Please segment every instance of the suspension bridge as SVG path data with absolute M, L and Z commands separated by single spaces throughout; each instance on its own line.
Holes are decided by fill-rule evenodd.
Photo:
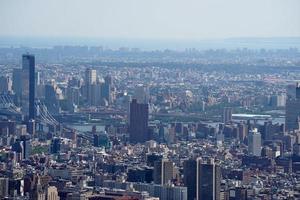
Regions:
M 78 136 L 87 140 L 92 141 L 92 136 L 84 132 L 81 132 L 75 129 L 59 123 L 51 114 L 48 110 L 46 105 L 38 99 L 35 103 L 36 117 L 35 119 L 36 125 L 39 129 L 39 130 L 43 130 L 43 127 L 47 127 L 54 132 L 56 132 L 56 130 L 69 131 L 73 131 L 75 130 Z M 22 115 L 23 115 L 22 111 L 20 107 L 16 106 L 13 100 L 10 95 L 4 94 L 0 94 L 0 115 L 12 116 L 16 116 L 20 118 L 20 120 Z

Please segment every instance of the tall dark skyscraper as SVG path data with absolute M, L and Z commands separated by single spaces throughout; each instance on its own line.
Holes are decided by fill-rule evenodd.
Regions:
M 196 159 L 189 159 L 184 162 L 184 184 L 187 188 L 188 192 L 188 200 L 220 200 L 220 190 L 221 174 L 219 165 L 215 164 L 213 159 L 203 160 L 200 158 Z
M 51 154 L 56 154 L 60 152 L 61 144 L 61 139 L 57 137 L 56 137 L 52 139 L 51 144 L 50 150 Z
M 298 83 L 297 82 L 296 86 L 291 93 L 293 94 L 289 95 L 288 93 L 288 97 L 286 103 L 286 108 L 285 127 L 286 131 L 290 131 L 297 130 L 300 128 L 300 84 Z
M 194 200 L 196 197 L 196 192 L 197 178 L 196 174 L 197 168 L 197 161 L 194 159 L 191 159 L 184 161 L 183 167 L 184 180 L 184 186 L 187 187 L 187 199 L 190 200 Z
M 196 196 L 197 200 L 219 200 L 220 198 L 220 187 L 221 177 L 220 166 L 214 163 L 214 160 L 212 159 L 205 161 L 204 162 L 201 158 L 197 158 L 197 187 Z
M 24 78 L 23 82 L 25 85 L 23 84 L 23 89 L 22 93 L 23 98 L 22 99 L 23 101 L 27 101 L 28 99 L 28 104 L 26 102 L 25 105 L 28 105 L 28 117 L 30 119 L 34 119 L 35 117 L 35 59 L 34 55 L 25 54 L 22 56 L 22 60 L 23 80 Z M 27 106 L 24 107 L 27 109 Z
M 148 119 L 149 115 L 148 104 L 139 104 L 136 99 L 133 99 L 130 105 L 130 125 L 129 129 L 130 137 L 130 142 L 133 143 L 143 143 L 149 139 L 148 136 Z

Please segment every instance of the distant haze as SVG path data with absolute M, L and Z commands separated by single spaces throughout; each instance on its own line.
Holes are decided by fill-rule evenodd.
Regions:
M 23 36 L 58 37 L 85 37 L 151 39 L 206 39 L 221 38 L 244 37 L 295 37 L 300 36 L 300 0 L 0 0 L 0 36 Z
M 121 47 L 135 48 L 139 48 L 142 50 L 162 50 L 166 49 L 179 50 L 184 50 L 187 48 L 194 48 L 199 50 L 214 49 L 235 49 L 239 48 L 258 49 L 281 49 L 296 48 L 300 49 L 300 37 L 259 38 L 242 38 L 220 39 L 198 40 L 193 40 L 183 39 L 179 40 L 173 39 L 143 39 L 109 38 L 97 38 L 75 37 L 0 37 L 0 47 L 22 47 L 47 48 L 55 46 L 67 45 L 78 46 L 100 46 L 111 49 L 117 49 Z

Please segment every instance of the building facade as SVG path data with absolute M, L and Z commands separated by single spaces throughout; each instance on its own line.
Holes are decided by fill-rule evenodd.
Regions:
M 136 99 L 133 99 L 130 105 L 130 117 L 129 138 L 131 143 L 143 143 L 149 139 L 148 136 L 148 119 L 149 117 L 148 104 L 142 104 L 138 103 Z

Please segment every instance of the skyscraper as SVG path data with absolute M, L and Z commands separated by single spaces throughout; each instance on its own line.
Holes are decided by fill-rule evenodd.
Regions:
M 134 93 L 134 98 L 138 100 L 136 101 L 139 103 L 149 103 L 149 88 L 141 84 L 140 84 L 136 86 Z
M 17 105 L 21 105 L 22 86 L 22 76 L 23 70 L 18 68 L 14 68 L 16 69 L 13 69 L 13 86 L 12 84 L 13 90 L 17 98 Z
M 154 162 L 154 173 L 153 175 L 154 183 L 164 185 L 169 183 L 173 178 L 173 173 L 174 169 L 173 162 L 170 161 L 166 159 L 162 159 Z
M 29 157 L 31 153 L 31 146 L 30 135 L 26 134 L 27 135 L 21 135 L 19 139 L 17 139 L 13 146 L 12 150 L 19 154 L 19 158 L 22 160 L 23 159 L 27 160 Z
M 35 72 L 35 86 L 37 86 L 41 84 L 41 81 L 40 72 Z
M 107 75 L 105 78 L 105 82 L 110 85 L 113 85 L 113 77 L 111 75 Z
M 80 95 L 80 88 L 76 87 L 68 87 L 66 93 L 68 109 L 70 112 L 74 112 L 76 107 L 79 105 Z
M 204 161 L 201 157 L 197 159 L 189 159 L 184 162 L 184 184 L 187 188 L 188 194 L 188 200 L 220 200 L 220 189 L 221 177 L 220 166 L 212 159 L 206 158 Z
M 197 162 L 197 176 L 196 174 L 197 180 L 196 199 L 199 200 L 219 200 L 220 198 L 220 185 L 221 179 L 220 166 L 215 163 L 213 159 L 210 159 L 205 161 L 198 157 Z
M 261 156 L 261 135 L 257 130 L 256 128 L 254 129 L 250 131 L 249 130 L 248 141 L 248 151 L 249 155 L 257 156 Z
M 290 131 L 297 130 L 300 128 L 299 126 L 300 122 L 300 85 L 298 82 L 295 88 L 294 86 L 293 94 L 290 90 L 287 90 L 288 94 L 288 97 L 286 101 L 286 112 L 285 125 L 286 131 Z
M 22 57 L 22 102 L 23 100 L 22 106 L 25 112 L 25 115 L 30 119 L 34 119 L 35 117 L 35 83 L 35 59 L 34 55 L 24 54 Z M 27 111 L 26 111 L 28 108 L 28 114 Z
M 183 173 L 184 177 L 183 182 L 184 180 L 184 186 L 187 187 L 187 199 L 190 200 L 194 200 L 196 197 L 196 192 L 197 178 L 196 174 L 197 170 L 197 161 L 194 159 L 190 159 L 185 161 L 184 160 L 183 167 Z
M 53 83 L 45 85 L 45 104 L 49 112 L 53 114 L 56 114 L 60 112 L 60 104 L 57 98 L 57 86 L 53 81 Z
M 87 68 L 85 72 L 85 95 L 86 101 L 90 104 L 94 104 L 95 102 L 95 86 L 97 82 L 97 71 L 94 69 Z
M 52 154 L 56 154 L 60 152 L 61 146 L 61 139 L 57 137 L 53 138 L 51 142 L 50 153 Z
M 111 91 L 112 87 L 113 81 L 112 77 L 109 75 L 108 74 L 105 78 L 105 82 L 101 85 L 101 95 L 102 99 L 108 102 L 109 103 L 113 102 L 112 101 Z
M 20 141 L 22 144 L 23 149 L 23 153 L 22 158 L 27 160 L 27 158 L 28 160 L 31 153 L 31 139 L 30 135 L 26 134 L 27 135 L 21 135 L 20 137 Z
M 247 125 L 244 123 L 239 123 L 238 126 L 239 132 L 238 130 L 239 134 L 239 140 L 242 142 L 244 142 L 245 139 L 247 134 Z
M 148 136 L 148 111 L 148 104 L 143 104 L 137 103 L 137 99 L 133 99 L 130 105 L 130 123 L 129 130 L 130 142 L 133 143 L 143 143 L 149 139 Z
M 228 107 L 225 107 L 223 111 L 223 123 L 225 123 L 225 124 L 231 121 L 232 121 L 232 108 Z
M 103 101 L 107 101 L 109 104 L 110 98 L 110 85 L 105 82 L 101 84 L 101 97 Z
M 85 74 L 85 83 L 89 85 L 95 84 L 97 79 L 97 73 L 95 69 L 93 69 L 87 68 Z
M 35 120 L 31 119 L 29 121 L 28 119 L 27 126 L 27 130 L 30 135 L 35 135 Z

